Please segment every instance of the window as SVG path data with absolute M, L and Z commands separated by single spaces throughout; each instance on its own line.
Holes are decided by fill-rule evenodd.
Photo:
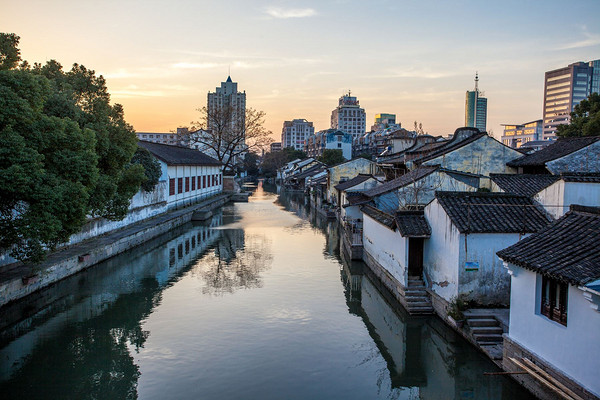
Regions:
M 176 194 L 175 191 L 175 180 L 174 178 L 170 178 L 169 181 L 169 195 L 171 196 Z
M 188 192 L 190 187 L 190 179 L 191 178 L 187 177 L 185 179 L 185 192 Z
M 566 326 L 567 324 L 568 284 L 553 279 L 542 275 L 541 314 L 554 321 Z
M 191 190 L 194 191 L 196 190 L 196 177 L 191 177 Z
M 178 188 L 177 192 L 180 193 L 184 192 L 183 191 L 183 178 L 178 178 L 178 180 L 177 184 Z
M 203 181 L 202 187 L 205 188 L 206 188 L 206 176 L 204 176 L 206 175 L 202 176 L 202 183 Z

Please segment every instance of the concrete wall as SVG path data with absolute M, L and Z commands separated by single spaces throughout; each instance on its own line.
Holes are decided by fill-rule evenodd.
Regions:
M 365 214 L 364 213 L 363 224 L 363 251 L 368 252 L 371 257 L 376 261 L 403 286 L 407 285 L 408 274 L 407 270 L 408 260 L 408 239 L 403 237 L 396 231 L 391 230 Z
M 600 370 L 600 342 L 597 337 L 600 330 L 600 312 L 596 311 L 590 307 L 591 303 L 585 299 L 581 290 L 569 284 L 568 297 L 567 326 L 561 325 L 540 314 L 541 290 L 541 275 L 531 271 L 509 264 L 509 269 L 512 273 L 511 282 L 511 303 L 509 333 L 509 338 L 536 355 L 579 383 L 597 396 L 600 396 L 600 380 L 597 375 Z
M 424 255 L 423 259 L 424 271 L 430 287 L 433 292 L 448 301 L 457 295 L 459 290 L 459 275 L 457 267 L 459 263 L 460 240 L 461 236 L 458 230 L 452 223 L 445 211 L 439 204 L 436 199 L 425 208 L 425 216 L 431 227 L 432 233 L 430 238 L 424 240 Z
M 549 214 L 555 219 L 559 218 L 569 211 L 570 204 L 576 204 L 590 206 L 596 206 L 600 205 L 600 184 L 595 183 L 573 182 L 566 182 L 560 180 L 541 191 L 535 196 L 535 200 L 541 203 Z
M 588 146 L 568 155 L 546 163 L 546 168 L 554 174 L 559 174 L 562 172 L 600 172 L 600 140 Z
M 430 160 L 423 163 L 423 165 L 441 165 L 442 167 L 458 171 L 484 175 L 488 177 L 490 173 L 513 173 L 517 171 L 512 168 L 507 166 L 506 163 L 522 156 L 521 153 L 507 146 L 488 136 L 485 136 L 477 140 L 445 155 Z
M 473 300 L 482 305 L 508 305 L 510 298 L 510 278 L 507 274 L 502 262 L 497 256 L 496 252 L 512 245 L 522 239 L 521 234 L 511 233 L 504 234 L 492 233 L 485 234 L 472 234 L 466 235 L 466 244 L 464 234 L 460 235 L 459 243 L 460 249 L 459 261 L 457 266 L 459 274 L 459 294 L 464 294 L 468 300 Z M 477 271 L 466 271 L 465 262 L 476 262 L 480 265 Z
M 175 194 L 171 195 L 167 191 L 168 209 L 174 209 L 189 205 L 202 199 L 221 193 L 223 189 L 223 186 L 221 166 L 193 166 L 171 165 L 167 167 L 167 176 L 168 174 L 167 185 L 170 179 L 175 179 Z M 199 177 L 200 187 L 196 184 L 195 190 L 191 190 L 192 186 L 191 179 Z M 185 182 L 186 178 L 190 179 L 189 191 L 185 191 Z M 182 178 L 182 193 L 178 189 L 178 179 Z M 204 177 L 206 177 L 206 185 L 203 185 L 204 181 Z M 213 176 L 217 177 L 213 184 Z
M 362 158 L 358 158 L 333 167 L 328 168 L 328 175 L 327 198 L 330 203 L 337 203 L 338 193 L 334 186 L 340 183 L 341 178 L 351 179 L 362 173 L 375 175 L 376 170 L 377 168 L 374 162 Z
M 476 191 L 478 187 L 467 184 L 454 178 L 443 172 L 436 171 L 413 183 L 401 188 L 397 190 L 398 206 L 401 208 L 416 204 L 425 205 L 431 202 L 435 196 L 435 191 L 462 191 L 471 192 Z

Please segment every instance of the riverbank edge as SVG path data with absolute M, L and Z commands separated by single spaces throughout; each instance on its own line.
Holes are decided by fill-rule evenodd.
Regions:
M 56 251 L 48 255 L 45 261 L 37 265 L 26 265 L 19 263 L 8 265 L 0 269 L 0 307 L 19 300 L 29 295 L 101 262 L 138 246 L 153 238 L 165 233 L 192 220 L 192 216 L 196 210 L 214 210 L 231 201 L 233 194 L 227 193 L 206 199 L 186 208 L 167 212 L 146 220 L 141 221 Z

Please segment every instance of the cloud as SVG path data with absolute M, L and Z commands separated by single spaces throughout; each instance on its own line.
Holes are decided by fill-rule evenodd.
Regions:
M 588 32 L 585 26 L 582 27 L 582 32 L 585 38 L 585 39 L 566 44 L 558 48 L 558 50 L 564 50 L 580 48 L 593 46 L 600 45 L 600 34 L 593 34 Z
M 311 8 L 293 9 L 285 9 L 277 7 L 268 7 L 265 11 L 266 14 L 273 18 L 283 19 L 294 18 L 300 18 L 311 17 L 317 15 L 317 11 Z
M 179 62 L 181 63 L 172 64 L 172 68 L 179 69 L 206 69 L 213 68 L 221 66 L 221 64 L 213 63 L 195 63 Z

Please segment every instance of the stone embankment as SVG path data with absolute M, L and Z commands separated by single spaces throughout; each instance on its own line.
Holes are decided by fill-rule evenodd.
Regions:
M 191 221 L 195 212 L 212 210 L 220 207 L 231 200 L 231 194 L 222 194 L 205 200 L 186 208 L 169 212 L 128 226 L 56 251 L 48 255 L 45 261 L 37 265 L 31 265 L 16 263 L 0 267 L 0 307 L 19 299 L 98 263 L 137 246 L 174 228 Z

